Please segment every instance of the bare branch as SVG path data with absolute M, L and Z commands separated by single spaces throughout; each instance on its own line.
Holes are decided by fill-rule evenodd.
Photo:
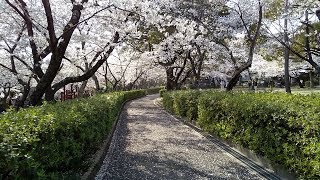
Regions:
M 114 49 L 115 48 L 114 46 L 110 46 L 108 50 L 103 56 L 100 60 L 98 60 L 94 66 L 83 74 L 84 75 L 73 77 L 68 77 L 57 83 L 52 86 L 52 87 L 54 91 L 55 92 L 61 88 L 65 85 L 71 83 L 84 81 L 90 78 L 101 66 L 108 58 Z M 113 43 L 117 43 L 119 39 L 119 34 L 117 31 L 114 36 Z
M 8 0 L 5 0 L 9 6 L 15 10 L 23 19 L 25 19 L 25 15 L 14 5 Z
M 55 49 L 57 41 L 56 34 L 55 36 L 55 31 L 53 21 L 52 12 L 49 0 L 42 0 L 43 5 L 45 10 L 47 21 L 48 26 L 47 29 L 49 33 L 50 41 L 51 50 L 53 51 L 53 47 Z
M 229 91 L 233 89 L 233 88 L 236 84 L 237 83 L 241 73 L 250 67 L 251 67 L 253 59 L 254 52 L 257 42 L 258 38 L 260 34 L 260 29 L 262 25 L 262 20 L 263 12 L 261 4 L 259 0 L 259 19 L 257 24 L 257 28 L 256 28 L 254 37 L 251 39 L 250 40 L 250 45 L 248 58 L 247 62 L 243 64 L 239 67 L 236 67 L 236 69 L 231 78 L 227 86 L 227 91 Z
M 13 73 L 14 73 L 12 69 L 1 63 L 0 62 L 0 66 L 4 68 Z
M 26 28 L 26 24 L 24 24 L 19 33 L 15 41 L 15 43 L 12 48 L 12 50 L 15 50 L 17 46 L 19 41 L 21 40 L 23 33 L 23 32 Z
M 71 25 L 67 28 L 69 29 L 65 28 L 64 32 L 60 37 L 59 35 L 58 40 L 62 38 L 63 38 L 63 36 L 71 30 L 73 29 L 80 24 L 81 24 L 87 21 L 92 18 L 96 15 L 105 10 L 111 7 L 113 7 L 113 5 L 110 5 L 106 7 L 101 9 L 98 11 L 94 13 L 88 17 L 81 21 L 74 23 L 74 24 L 69 22 L 68 24 Z
M 241 8 L 239 4 L 240 3 L 235 3 L 238 9 L 234 11 L 239 15 L 239 16 L 242 23 L 248 35 L 248 37 L 251 41 L 252 40 L 251 33 L 251 32 L 247 26 L 247 24 L 244 20 L 243 13 Z
M 85 72 L 85 69 L 78 65 L 75 64 L 71 61 L 72 60 L 66 57 L 63 57 L 63 58 L 72 64 L 83 72 Z
M 41 78 L 44 74 L 41 68 L 40 63 L 41 60 L 38 54 L 37 46 L 33 38 L 34 37 L 33 24 L 30 18 L 29 12 L 28 11 L 26 7 L 26 3 L 22 0 L 18 0 L 20 4 L 21 8 L 23 12 L 22 12 L 15 6 L 7 0 L 6 1 L 9 5 L 11 7 L 24 19 L 26 25 L 29 38 L 29 43 L 32 51 L 34 68 L 33 69 L 37 76 Z
M 34 72 L 33 68 L 30 66 L 22 59 L 16 55 L 13 55 L 14 59 L 15 58 L 28 68 L 28 70 L 31 70 L 29 71 Z

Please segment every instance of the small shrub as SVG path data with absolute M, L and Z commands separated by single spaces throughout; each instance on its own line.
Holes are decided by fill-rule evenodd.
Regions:
M 167 91 L 166 89 L 161 89 L 159 90 L 160 96 L 161 97 L 163 97 L 164 93 L 168 92 Z
M 189 121 L 192 121 L 197 120 L 198 114 L 198 103 L 200 92 L 196 90 L 191 90 L 193 91 L 189 91 L 189 93 L 185 94 L 186 96 L 186 102 L 187 110 L 186 115 Z
M 173 97 L 171 93 L 165 92 L 164 94 L 163 92 L 162 103 L 163 101 L 163 106 L 164 106 L 167 111 L 168 109 L 168 111 L 173 113 L 174 112 L 173 105 Z
M 185 117 L 186 116 L 187 108 L 186 95 L 186 91 L 176 91 L 175 93 L 174 91 L 172 98 L 173 96 L 173 112 L 179 116 L 181 117 Z
M 179 116 L 182 117 L 187 117 L 189 121 L 196 120 L 198 116 L 198 97 L 200 93 L 200 91 L 196 90 L 189 90 L 187 91 L 176 91 L 172 93 L 173 107 L 173 112 Z
M 164 87 L 156 87 L 154 88 L 146 89 L 146 93 L 149 94 L 156 94 L 160 92 L 160 91 L 164 89 Z

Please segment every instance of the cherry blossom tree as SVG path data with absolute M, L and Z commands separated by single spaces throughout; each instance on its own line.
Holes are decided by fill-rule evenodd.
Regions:
M 286 51 L 286 62 L 289 62 L 289 58 L 298 61 L 303 61 L 308 62 L 319 74 L 319 64 L 316 59 L 319 55 L 319 50 L 317 46 L 318 42 L 317 41 L 319 35 L 317 31 L 317 24 L 314 17 L 316 13 L 317 6 L 314 6 L 319 2 L 310 0 L 302 3 L 299 1 L 289 1 L 286 7 L 283 1 L 273 1 L 274 4 L 278 4 L 278 10 L 276 10 L 268 20 L 269 22 L 264 26 L 269 32 L 271 36 L 268 40 L 274 40 L 278 42 Z M 289 71 L 290 67 L 288 65 L 286 72 L 286 76 L 289 77 Z M 287 22 L 287 28 L 285 28 L 283 20 Z M 286 42 L 282 37 L 287 34 Z M 267 26 L 272 26 L 274 30 L 273 31 Z M 287 11 L 281 11 L 281 9 L 285 9 L 285 6 Z M 285 30 L 283 29 L 287 29 L 286 33 L 281 33 Z M 288 86 L 289 86 L 287 82 L 287 91 L 289 91 Z M 269 12 L 273 12 L 270 9 Z M 287 77 L 287 81 L 289 81 Z
M 65 85 L 71 83 L 84 81 L 90 78 L 109 57 L 120 38 L 120 35 L 118 31 L 105 30 L 109 33 L 108 40 L 101 43 L 99 47 L 92 56 L 92 66 L 81 75 L 72 77 L 66 77 L 58 82 L 54 81 L 56 77 L 63 67 L 63 63 L 64 59 L 71 59 L 65 56 L 69 53 L 67 50 L 75 41 L 73 38 L 76 28 L 82 24 L 88 23 L 90 20 L 99 21 L 98 18 L 94 19 L 100 12 L 102 17 L 107 23 L 108 13 L 101 13 L 104 12 L 108 9 L 118 10 L 125 13 L 118 17 L 118 18 L 125 22 L 129 13 L 115 5 L 111 4 L 105 4 L 89 3 L 86 1 L 60 1 L 52 4 L 48 1 L 42 1 L 42 4 L 38 3 L 35 3 L 36 6 L 32 6 L 32 2 L 16 1 L 13 2 L 6 0 L 6 5 L 14 11 L 16 18 L 26 25 L 27 34 L 32 56 L 33 72 L 37 77 L 38 81 L 35 89 L 30 96 L 30 104 L 35 105 L 40 102 L 41 99 L 44 93 L 47 100 L 52 100 L 55 92 Z M 65 10 L 64 8 L 60 17 L 57 14 L 60 13 L 59 8 L 63 3 L 68 3 Z M 81 17 L 83 8 L 88 9 L 89 14 Z M 48 60 L 47 65 L 43 67 L 41 66 L 44 58 Z M 68 16 L 72 16 L 68 22 L 62 21 Z M 40 10 L 44 10 L 36 15 L 34 9 Z M 94 24 L 96 28 L 101 28 L 102 25 Z M 71 13 L 67 13 L 66 9 L 71 9 Z M 58 24 L 61 20 L 64 25 Z M 114 19 L 112 20 L 116 21 L 119 19 Z M 113 30 L 118 28 L 111 27 L 113 28 Z
M 194 1 L 180 0 L 176 1 L 172 0 L 153 1 L 147 0 L 139 1 L 135 0 L 103 1 L 71 0 L 42 1 L 22 0 L 5 0 L 1 2 L 0 33 L 0 68 L 6 72 L 24 94 L 21 105 L 28 97 L 31 105 L 38 105 L 45 94 L 46 100 L 53 100 L 54 94 L 67 84 L 74 83 L 81 83 L 82 90 L 89 85 L 93 84 L 97 89 L 101 89 L 101 85 L 111 83 L 115 90 L 121 83 L 121 88 L 132 89 L 146 79 L 161 77 L 157 81 L 165 77 L 168 89 L 179 89 L 188 82 L 194 87 L 198 87 L 201 78 L 209 75 L 218 79 L 228 81 L 227 90 L 231 90 L 236 84 L 242 73 L 252 66 L 253 62 L 262 49 L 270 56 L 271 48 L 267 48 L 266 42 L 272 41 L 278 43 L 274 51 L 283 46 L 287 47 L 282 40 L 282 31 L 272 33 L 268 25 L 274 25 L 276 21 L 282 22 L 284 14 L 282 10 L 283 4 L 281 0 L 263 0 L 259 1 L 249 0 L 242 1 L 232 0 L 222 0 L 214 1 L 206 0 Z M 290 54 L 318 65 L 315 61 L 317 50 L 315 45 L 317 33 L 311 17 L 306 16 L 303 23 L 291 23 L 289 35 L 290 40 L 298 39 L 298 32 L 305 32 L 310 35 L 303 38 L 306 42 L 301 44 L 305 51 L 298 51 L 295 46 L 289 46 Z M 310 12 L 315 11 L 314 5 L 317 1 L 309 0 L 304 7 L 298 7 L 302 9 L 309 8 Z M 291 5 L 288 10 L 294 15 L 299 14 Z M 112 58 L 118 53 L 119 59 Z M 291 34 L 292 30 L 296 30 L 297 34 Z M 270 36 L 264 35 L 268 30 Z
M 251 67 L 256 46 L 257 46 L 257 42 L 260 35 L 260 30 L 262 25 L 263 11 L 263 6 L 259 0 L 257 3 L 253 3 L 249 1 L 241 1 L 241 3 L 239 2 L 233 2 L 231 5 L 233 11 L 236 15 L 237 18 L 241 23 L 240 27 L 242 27 L 242 32 L 243 34 L 244 32 L 247 43 L 248 49 L 248 51 L 244 53 L 247 54 L 247 59 L 244 63 L 238 64 L 231 49 L 229 51 L 230 56 L 235 65 L 235 69 L 228 84 L 226 90 L 231 91 L 238 81 L 242 72 L 246 70 Z M 257 16 L 248 15 L 250 14 L 248 13 L 252 13 L 252 9 L 256 12 L 252 14 L 257 14 Z M 252 8 L 252 6 L 254 7 L 256 8 Z

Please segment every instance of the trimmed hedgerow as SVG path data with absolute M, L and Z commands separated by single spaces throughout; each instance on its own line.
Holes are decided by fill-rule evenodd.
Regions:
M 165 109 L 170 112 L 173 113 L 175 113 L 173 107 L 173 91 L 168 91 L 170 92 L 164 92 L 162 95 L 162 103 Z
M 42 106 L 23 109 L 18 112 L 11 111 L 0 116 L 0 179 L 78 179 L 81 173 L 87 166 L 86 161 L 97 149 L 106 135 L 110 132 L 113 122 L 115 121 L 123 103 L 127 100 L 144 96 L 146 91 L 139 91 L 119 92 L 108 94 L 104 94 L 84 99 L 77 99 L 61 103 L 51 104 L 46 104 Z
M 206 131 L 237 143 L 254 151 L 259 154 L 264 156 L 276 163 L 282 164 L 292 171 L 299 175 L 303 179 L 320 179 L 320 95 L 310 95 L 306 96 L 300 95 L 290 95 L 282 93 L 239 93 L 209 92 L 202 92 L 198 100 L 192 100 L 192 103 L 197 102 L 198 109 L 197 124 Z M 178 115 L 184 115 L 185 108 L 191 106 L 185 99 L 189 97 L 198 97 L 193 95 L 191 91 L 178 91 L 165 94 L 163 100 L 165 107 Z
M 190 90 L 188 91 L 173 91 L 168 93 L 164 92 L 163 93 L 163 103 L 165 107 L 168 111 L 173 112 L 179 116 L 182 117 L 187 117 L 189 121 L 196 120 L 198 116 L 198 97 L 200 94 L 200 92 L 196 90 Z
M 164 89 L 164 87 L 162 86 L 158 87 L 156 87 L 148 89 L 146 89 L 146 93 L 149 94 L 156 94 L 160 92 L 160 91 Z
M 161 97 L 163 97 L 164 93 L 168 92 L 167 91 L 166 89 L 161 89 L 159 90 L 160 96 Z

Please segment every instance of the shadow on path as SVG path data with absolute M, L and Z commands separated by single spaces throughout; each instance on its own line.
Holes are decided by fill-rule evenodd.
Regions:
M 122 114 L 115 133 L 107 156 L 102 167 L 96 177 L 96 179 L 189 179 L 265 179 L 252 170 L 235 158 L 229 155 L 221 145 L 217 142 L 212 142 L 193 129 L 176 120 L 169 115 L 163 112 L 160 107 L 154 106 L 153 101 L 157 96 L 149 96 L 144 98 L 133 101 L 127 104 Z

